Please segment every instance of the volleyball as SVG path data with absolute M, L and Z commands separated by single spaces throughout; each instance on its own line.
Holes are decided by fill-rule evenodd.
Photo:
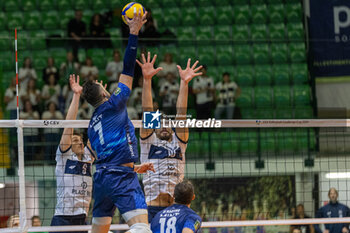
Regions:
M 141 9 L 141 16 L 143 16 L 145 12 L 145 8 L 139 3 L 131 2 L 124 6 L 124 8 L 122 10 L 122 18 L 125 24 L 127 24 L 126 17 L 129 17 L 127 18 L 132 19 L 134 17 L 134 13 L 137 12 Z

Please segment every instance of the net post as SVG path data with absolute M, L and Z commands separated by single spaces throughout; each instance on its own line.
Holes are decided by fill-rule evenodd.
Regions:
M 27 232 L 27 221 L 26 210 L 25 179 L 25 174 L 24 169 L 25 171 L 24 162 L 24 157 L 23 128 L 23 120 L 16 120 L 18 147 L 18 167 L 19 187 L 19 198 L 20 210 L 19 214 L 20 220 L 20 232 L 25 233 Z
M 25 180 L 25 176 L 24 169 L 25 171 L 24 163 L 24 159 L 23 136 L 23 121 L 19 119 L 19 97 L 18 92 L 19 94 L 18 87 L 18 65 L 17 42 L 17 28 L 15 28 L 15 41 L 16 75 L 16 82 L 17 112 L 17 116 L 16 125 L 17 129 L 18 151 L 18 166 L 19 188 L 19 198 L 20 210 L 19 214 L 20 220 L 20 232 L 25 233 L 26 233 L 28 229 L 27 222 L 26 209 Z

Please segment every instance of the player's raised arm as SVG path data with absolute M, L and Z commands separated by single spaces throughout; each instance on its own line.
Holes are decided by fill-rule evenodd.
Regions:
M 140 66 L 142 68 L 143 80 L 142 100 L 142 104 L 143 112 L 148 111 L 153 111 L 152 86 L 152 77 L 162 70 L 161 66 L 156 69 L 154 68 L 154 64 L 156 60 L 157 56 L 155 54 L 151 62 L 151 56 L 150 52 L 148 52 L 147 59 L 147 61 L 143 53 L 142 56 L 142 64 L 141 62 L 137 60 L 137 62 Z M 143 138 L 147 138 L 153 131 L 153 129 L 144 129 L 142 126 L 140 129 L 140 137 Z
M 74 75 L 70 75 L 70 79 L 69 80 L 71 88 L 74 94 L 66 116 L 66 120 L 75 120 L 77 116 L 78 108 L 79 106 L 80 96 L 82 92 L 82 88 L 79 83 L 79 75 L 77 75 L 77 77 L 73 74 Z M 60 143 L 60 148 L 62 151 L 66 151 L 71 145 L 72 144 L 73 128 L 65 128 L 62 135 Z
M 177 109 L 176 120 L 185 120 L 186 118 L 188 102 L 188 84 L 194 77 L 202 75 L 202 72 L 197 73 L 202 67 L 203 66 L 195 67 L 199 64 L 197 60 L 191 67 L 191 59 L 188 59 L 187 66 L 183 71 L 179 65 L 177 65 L 181 79 L 180 84 L 180 88 L 176 106 Z M 176 134 L 183 142 L 187 142 L 188 140 L 188 128 L 177 128 L 176 130 Z
M 138 11 L 140 12 L 134 12 L 134 16 L 131 20 L 126 17 L 126 20 L 128 24 L 130 29 L 130 33 L 128 41 L 128 44 L 125 51 L 123 63 L 123 70 L 119 80 L 119 82 L 125 84 L 130 90 L 132 89 L 132 85 L 134 73 L 134 69 L 136 60 L 137 50 L 138 35 L 141 28 L 143 24 L 147 21 L 146 19 L 147 11 L 142 17 L 141 14 L 141 10 Z

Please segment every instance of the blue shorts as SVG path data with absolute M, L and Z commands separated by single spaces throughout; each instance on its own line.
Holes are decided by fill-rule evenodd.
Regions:
M 151 223 L 156 214 L 161 211 L 167 208 L 168 207 L 154 206 L 148 206 L 148 222 Z
M 62 226 L 81 225 L 86 225 L 86 215 L 84 214 L 80 214 L 82 215 L 71 215 L 67 216 L 63 215 L 57 215 L 53 216 L 51 223 L 51 226 Z M 62 232 L 65 233 L 87 233 L 87 231 L 81 231 L 79 232 Z
M 144 194 L 141 188 L 136 172 L 134 172 L 132 168 L 121 166 L 116 166 L 112 168 L 98 168 L 94 174 L 93 189 L 94 206 L 93 207 L 93 217 L 113 217 L 116 207 L 118 208 L 121 214 L 123 214 L 136 209 L 147 209 Z

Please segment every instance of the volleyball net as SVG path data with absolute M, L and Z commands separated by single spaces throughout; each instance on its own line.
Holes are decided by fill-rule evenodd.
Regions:
M 350 223 L 347 213 L 340 213 L 341 218 L 317 219 L 296 219 L 300 214 L 300 203 L 306 216 L 315 217 L 317 210 L 329 202 L 328 192 L 331 187 L 336 188 L 339 194 L 338 201 L 346 205 L 350 204 L 349 192 L 350 164 L 349 154 L 350 150 L 350 132 L 348 128 L 350 120 L 221 120 L 221 128 L 190 128 L 189 139 L 186 151 L 186 166 L 184 176 L 194 184 L 196 197 L 191 206 L 203 219 L 203 233 L 208 228 L 223 232 L 289 232 L 291 226 L 297 225 L 302 226 L 320 223 L 327 224 Z M 91 226 L 61 227 L 49 227 L 55 211 L 57 196 L 56 192 L 55 157 L 63 128 L 68 127 L 73 128 L 84 135 L 89 121 L 41 120 L 1 120 L 0 125 L 0 215 L 1 227 L 0 232 L 56 232 L 68 230 L 75 231 L 87 230 Z M 112 230 L 126 230 L 127 226 L 118 211 L 113 218 Z M 6 229 L 9 217 L 19 215 L 20 228 Z M 39 215 L 43 224 L 41 228 L 32 228 L 31 218 Z M 133 121 L 137 135 L 142 124 L 141 120 Z M 91 204 L 86 224 L 91 224 L 92 212 Z

